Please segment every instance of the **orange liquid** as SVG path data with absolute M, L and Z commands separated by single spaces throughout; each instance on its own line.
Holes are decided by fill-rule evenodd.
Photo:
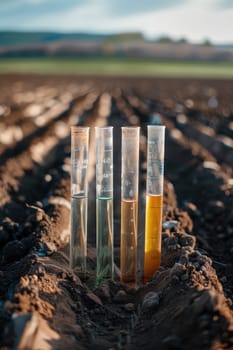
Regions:
M 161 241 L 162 219 L 163 195 L 147 195 L 146 202 L 146 212 L 145 235 L 145 240 L 144 263 L 144 282 L 147 282 L 153 275 L 160 265 L 161 255 Z
M 124 283 L 134 284 L 136 282 L 137 264 L 137 245 L 138 223 L 138 201 L 134 200 L 123 200 L 121 203 L 121 247 L 120 260 L 121 278 L 121 282 Z

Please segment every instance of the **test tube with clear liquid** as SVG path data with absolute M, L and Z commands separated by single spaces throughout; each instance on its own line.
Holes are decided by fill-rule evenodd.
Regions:
M 96 281 L 97 286 L 107 280 L 112 280 L 113 278 L 114 267 L 113 254 L 113 127 L 95 127 L 96 137 L 96 224 L 97 228 L 96 237 L 97 262 Z
M 71 129 L 71 226 L 70 249 L 70 267 L 77 270 L 85 275 L 86 271 L 87 241 L 87 217 L 88 195 L 88 160 L 89 138 L 89 127 L 72 126 Z
M 139 168 L 139 147 L 140 127 L 122 127 L 122 142 L 121 175 L 121 239 L 120 260 L 121 282 L 135 287 L 137 280 L 137 251 L 138 229 L 138 190 Z
M 146 193 L 146 208 L 145 231 L 144 267 L 144 282 L 146 282 L 150 279 L 160 266 L 161 254 L 161 243 L 162 221 L 163 197 L 164 166 L 164 153 L 165 131 L 165 126 L 159 125 L 155 126 L 148 126 L 147 153 L 147 170 Z

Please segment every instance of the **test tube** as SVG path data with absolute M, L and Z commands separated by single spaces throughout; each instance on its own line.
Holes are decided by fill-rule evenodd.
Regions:
M 147 282 L 153 275 L 160 265 L 161 255 L 161 242 L 162 220 L 163 194 L 164 161 L 164 150 L 165 126 L 158 125 L 156 126 L 148 126 L 147 155 L 147 171 L 146 194 L 146 209 L 145 232 L 144 266 L 144 282 Z
M 70 249 L 70 265 L 72 269 L 76 269 L 85 274 L 86 272 L 87 239 L 87 216 L 88 194 L 88 179 L 87 175 L 88 165 L 89 132 L 89 127 L 72 126 L 71 129 L 71 226 Z
M 96 135 L 96 222 L 97 226 L 96 239 L 97 259 L 96 284 L 98 285 L 105 281 L 113 278 L 114 263 L 113 260 L 113 127 L 95 127 Z
M 121 175 L 121 239 L 120 260 L 121 282 L 131 285 L 136 285 L 137 267 L 137 249 L 138 227 L 138 195 L 139 161 L 139 139 L 140 127 L 122 127 L 122 142 Z

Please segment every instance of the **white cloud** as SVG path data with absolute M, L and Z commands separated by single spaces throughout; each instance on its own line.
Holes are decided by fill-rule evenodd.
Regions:
M 212 0 L 197 0 L 193 1 L 191 0 L 184 5 L 180 5 L 179 7 L 169 9 L 158 12 L 155 11 L 149 14 L 129 18 L 126 20 L 122 20 L 121 25 L 128 28 L 127 29 L 139 27 L 149 36 L 153 37 L 162 34 L 167 34 L 173 37 L 186 37 L 195 42 L 208 38 L 214 41 L 221 42 L 233 41 L 233 9 L 219 9 L 209 6 L 214 4 Z
M 216 42 L 233 42 L 233 9 L 226 9 L 217 7 L 219 0 L 190 0 L 178 6 L 148 13 L 130 15 L 119 17 L 110 17 L 105 6 L 105 0 L 99 0 L 98 3 L 94 0 L 90 2 L 76 7 L 56 17 L 57 29 L 68 30 L 76 30 L 104 32 L 135 31 L 143 31 L 148 37 L 155 37 L 162 34 L 167 34 L 175 38 L 186 37 L 195 42 L 208 38 Z M 55 24 L 47 18 L 43 18 L 39 20 L 38 24 L 44 21 L 44 25 L 51 23 L 51 29 Z

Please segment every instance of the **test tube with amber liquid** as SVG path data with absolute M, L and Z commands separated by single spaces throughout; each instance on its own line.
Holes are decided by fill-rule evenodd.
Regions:
M 163 197 L 164 160 L 164 151 L 165 131 L 165 127 L 160 125 L 155 126 L 148 126 L 147 151 L 147 171 L 146 194 L 146 208 L 145 231 L 144 267 L 144 282 L 148 282 L 160 266 L 161 254 L 161 243 L 162 221 Z
M 137 249 L 138 227 L 138 183 L 139 161 L 139 139 L 140 127 L 122 127 L 122 142 L 121 175 L 121 239 L 120 260 L 121 282 L 132 286 L 136 286 L 137 266 Z

